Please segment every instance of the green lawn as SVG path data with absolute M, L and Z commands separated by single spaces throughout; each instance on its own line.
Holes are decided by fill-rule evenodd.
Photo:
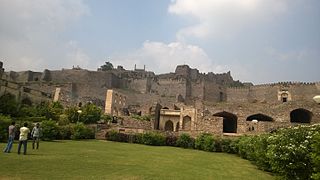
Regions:
M 194 150 L 170 147 L 159 147 L 104 141 L 91 140 L 89 141 L 70 141 L 40 142 L 40 150 L 31 150 L 31 143 L 29 142 L 27 155 L 17 155 L 17 144 L 14 144 L 13 150 L 10 154 L 4 153 L 0 153 L 0 179 L 184 179 L 197 179 L 201 180 L 206 179 L 237 179 L 250 179 L 269 180 L 276 179 L 271 175 L 259 170 L 248 161 L 242 159 L 234 155 L 222 153 L 212 153 Z M 0 146 L 1 150 L 4 148 L 5 144 L 1 142 Z

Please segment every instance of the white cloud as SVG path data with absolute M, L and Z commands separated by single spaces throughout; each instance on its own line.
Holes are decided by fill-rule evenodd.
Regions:
M 189 18 L 191 17 L 196 19 L 197 23 L 181 29 L 177 34 L 178 40 L 184 41 L 187 37 L 205 38 L 212 37 L 216 38 L 220 37 L 227 38 L 234 35 L 249 25 L 257 25 L 267 20 L 271 20 L 278 15 L 287 11 L 289 3 L 293 3 L 292 1 L 286 0 L 278 1 L 280 0 L 209 0 L 176 0 L 172 1 L 168 9 L 169 12 L 176 15 Z
M 142 68 L 145 64 L 148 70 L 153 71 L 157 73 L 164 73 L 173 72 L 177 65 L 187 64 L 192 68 L 196 68 L 203 72 L 225 72 L 229 70 L 226 66 L 214 64 L 212 60 L 208 56 L 204 50 L 197 46 L 179 42 L 173 42 L 168 44 L 160 42 L 145 41 L 141 48 L 137 50 L 126 55 L 115 56 L 111 58 L 112 63 L 116 66 L 117 65 L 122 65 L 128 69 L 132 69 L 134 66 L 134 64 L 137 64 L 137 68 Z
M 1 61 L 4 61 L 4 67 L 8 70 L 24 70 L 29 69 L 41 71 L 46 68 L 53 67 L 62 67 L 58 64 L 64 64 L 70 57 L 71 52 L 67 52 L 64 47 L 68 40 L 63 39 L 62 33 L 73 23 L 77 21 L 81 17 L 90 13 L 89 8 L 80 0 L 32 0 L 28 1 L 22 0 L 1 0 L 0 13 L 0 57 Z M 84 55 L 76 55 L 80 57 Z

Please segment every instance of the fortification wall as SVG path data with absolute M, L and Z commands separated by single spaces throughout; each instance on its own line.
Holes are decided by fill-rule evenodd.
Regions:
M 150 91 L 157 95 L 159 95 L 162 97 L 175 97 L 180 94 L 184 97 L 186 97 L 186 88 L 187 80 L 183 78 L 179 78 L 181 79 L 159 79 L 156 81 L 154 81 L 152 82 Z
M 142 79 L 129 79 L 128 82 L 128 88 L 136 91 L 142 93 L 147 93 L 148 91 L 148 85 L 150 81 L 148 78 L 144 78 Z

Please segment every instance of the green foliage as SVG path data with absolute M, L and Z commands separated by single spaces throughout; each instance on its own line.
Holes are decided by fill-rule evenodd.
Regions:
M 101 119 L 105 121 L 103 122 L 112 122 L 112 116 L 107 114 L 103 114 L 102 116 L 101 114 Z
M 11 124 L 12 120 L 10 116 L 8 116 L 0 114 L 0 141 L 2 141 L 2 142 L 7 140 L 8 138 L 8 128 Z
M 86 126 L 81 122 L 77 122 L 73 127 L 72 136 L 71 134 L 71 139 L 77 140 L 82 139 L 94 139 L 94 133 L 93 129 L 90 128 Z
M 79 118 L 78 108 L 75 106 L 70 106 L 72 107 L 67 107 L 64 112 L 64 113 L 67 117 L 68 120 L 73 123 L 77 122 Z
M 320 180 L 320 134 L 319 132 L 315 132 L 315 134 L 313 138 L 312 150 L 312 154 L 311 154 L 313 166 L 314 167 L 313 171 L 312 178 L 316 180 Z
M 223 152 L 232 153 L 236 153 L 232 147 L 232 145 L 231 145 L 233 141 L 232 140 L 228 138 L 223 138 L 225 139 L 221 139 L 220 144 L 221 142 L 221 151 Z
M 51 119 L 55 121 L 58 121 L 60 116 L 63 112 L 63 106 L 58 102 L 49 103 L 47 102 L 43 102 L 37 105 L 36 106 L 37 112 L 38 112 L 37 116 L 44 116 L 48 119 Z
M 19 105 L 16 100 L 14 95 L 8 93 L 3 95 L 0 98 L 0 112 L 1 114 L 10 115 L 14 117 L 18 116 L 18 107 Z
M 119 137 L 118 139 L 119 136 L 118 133 L 119 135 L 118 131 L 114 130 L 110 130 L 112 131 L 108 131 L 106 134 L 106 139 L 110 141 L 119 141 Z
M 216 151 L 214 138 L 213 135 L 206 133 L 202 133 L 201 135 L 196 138 L 195 143 L 195 148 L 201 150 L 213 152 Z
M 102 111 L 101 108 L 100 108 L 93 104 L 87 104 L 81 108 L 82 112 L 81 111 L 79 121 L 84 123 L 86 124 L 95 123 L 100 120 L 101 115 Z
M 189 134 L 183 133 L 178 137 L 177 143 L 176 141 L 176 146 L 186 148 L 193 148 L 194 146 L 194 140 Z
M 71 125 L 66 125 L 62 126 L 58 126 L 59 133 L 57 135 L 56 139 L 60 139 L 64 140 L 71 139 L 71 138 L 73 131 L 73 126 Z
M 278 173 L 287 179 L 310 179 L 313 169 L 311 159 L 311 146 L 313 137 L 316 133 L 320 131 L 320 125 L 313 125 L 311 126 L 298 126 L 286 129 L 282 129 L 276 133 L 271 135 L 268 139 L 268 144 L 267 156 L 270 162 L 272 170 Z
M 151 118 L 150 115 L 145 115 L 141 116 L 133 114 L 134 115 L 131 115 L 132 118 L 137 120 L 144 121 L 150 121 Z
M 44 121 L 41 123 L 41 127 L 43 136 L 42 139 L 45 140 L 52 140 L 56 139 L 59 133 L 59 128 L 56 123 L 56 122 L 52 120 L 47 120 L 49 121 Z
M 70 122 L 67 116 L 68 115 L 63 114 L 61 115 L 60 116 L 58 121 L 58 125 L 61 126 L 68 125 Z
M 105 71 L 112 70 L 114 68 L 112 63 L 108 62 L 105 62 L 105 64 L 101 66 L 99 66 L 101 67 L 97 69 L 101 71 Z
M 139 139 L 139 143 L 147 145 L 161 146 L 165 145 L 166 140 L 165 136 L 159 133 L 153 132 L 146 132 L 148 133 L 143 133 L 141 137 Z

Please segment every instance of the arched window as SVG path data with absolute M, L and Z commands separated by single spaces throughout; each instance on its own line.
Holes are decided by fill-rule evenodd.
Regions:
M 301 123 L 310 123 L 312 118 L 313 113 L 307 110 L 302 108 L 297 108 L 299 109 L 296 109 L 292 111 L 291 110 L 290 117 L 290 122 Z
M 185 130 L 191 130 L 191 117 L 190 116 L 186 116 L 184 117 L 183 118 L 182 129 Z
M 166 121 L 165 126 L 165 131 L 173 131 L 173 122 L 171 120 L 167 120 L 169 121 Z
M 221 112 L 213 114 L 213 116 L 223 117 L 223 132 L 226 133 L 237 133 L 237 116 L 231 113 L 224 111 Z
M 266 115 L 259 113 L 257 114 L 255 114 L 247 117 L 246 121 L 258 120 L 259 121 L 271 121 L 269 122 L 273 121 L 273 118 L 270 117 Z

